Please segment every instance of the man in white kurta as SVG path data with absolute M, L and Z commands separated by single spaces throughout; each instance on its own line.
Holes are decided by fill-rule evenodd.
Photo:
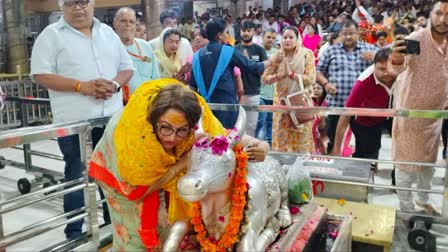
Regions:
M 447 51 L 448 25 L 448 2 L 436 1 L 431 14 L 431 28 L 426 28 L 411 34 L 407 39 L 420 41 L 421 55 L 405 55 L 399 52 L 404 49 L 402 45 L 402 38 L 398 37 L 394 47 L 394 52 L 389 59 L 389 65 L 393 71 L 400 73 L 396 104 L 396 109 L 443 110 L 447 102 L 448 88 L 448 55 Z M 392 156 L 394 161 L 408 161 L 434 163 L 437 161 L 437 157 L 442 123 L 441 119 L 430 119 L 398 117 L 394 119 L 392 138 Z M 413 165 L 396 165 L 396 186 L 410 188 L 413 182 L 417 183 L 419 189 L 430 189 L 434 171 L 434 167 L 425 167 Z M 415 210 L 411 192 L 407 191 L 397 191 L 401 210 L 409 212 Z M 415 203 L 427 210 L 433 210 L 427 193 L 418 193 L 419 198 Z

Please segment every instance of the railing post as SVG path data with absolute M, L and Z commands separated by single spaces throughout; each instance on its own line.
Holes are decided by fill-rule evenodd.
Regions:
M 17 77 L 19 81 L 22 81 L 23 77 L 22 73 L 22 69 L 21 65 L 17 65 L 16 68 L 17 66 L 16 70 L 17 68 Z
M 88 183 L 87 189 L 86 205 L 89 207 L 87 208 L 89 219 L 89 230 L 92 236 L 92 243 L 94 244 L 95 248 L 98 248 L 100 244 L 99 224 L 98 219 L 98 208 L 96 200 L 96 190 L 97 186 L 96 183 Z
M 23 147 L 24 158 L 25 168 L 28 172 L 33 170 L 32 161 L 32 156 L 31 145 L 29 144 L 24 144 Z M 21 127 L 27 127 L 29 126 L 28 107 L 26 103 L 22 101 L 19 106 L 20 106 Z M 20 66 L 17 66 L 18 72 L 19 74 L 21 68 Z M 21 90 L 20 86 L 23 83 L 19 83 L 19 90 Z
M 84 131 L 79 134 L 79 138 L 81 159 L 85 172 L 85 176 L 86 190 L 84 191 L 85 201 L 86 208 L 88 212 L 89 225 L 88 228 L 92 236 L 92 242 L 96 249 L 98 248 L 100 243 L 99 229 L 98 214 L 98 209 L 96 201 L 96 187 L 97 189 L 96 183 L 90 183 L 87 169 L 88 165 L 87 160 L 88 155 L 87 152 L 87 137 L 90 132 L 91 128 L 87 126 Z
M 448 219 L 448 167 L 446 168 L 445 169 L 444 186 L 444 193 L 442 203 L 443 204 L 442 209 L 442 216 L 444 219 Z
M 0 240 L 1 242 L 4 238 L 4 231 L 3 222 L 2 218 L 3 216 L 4 215 L 0 214 Z M 4 194 L 0 193 L 0 202 L 3 202 L 3 195 Z M 0 252 L 6 252 L 6 248 L 0 248 Z M 1 207 L 0 205 L 0 209 L 1 211 Z
M 19 97 L 24 97 L 25 95 L 24 86 L 22 82 L 22 69 L 20 65 L 17 65 L 16 68 L 16 76 L 19 84 L 18 87 Z

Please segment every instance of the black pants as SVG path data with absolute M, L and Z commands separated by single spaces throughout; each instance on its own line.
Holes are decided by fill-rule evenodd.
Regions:
M 350 126 L 355 137 L 355 141 L 356 143 L 355 148 L 355 152 L 353 155 L 353 157 L 359 158 L 378 159 L 379 155 L 379 151 L 381 147 L 381 139 L 383 127 L 383 123 L 373 126 L 365 126 L 358 124 L 355 120 L 353 116 L 350 123 Z
M 327 152 L 328 154 L 331 153 L 332 149 L 333 149 L 336 132 L 338 122 L 339 118 L 339 115 L 328 115 L 326 119 L 326 130 L 329 141 L 327 147 Z
M 79 135 L 72 135 L 70 136 L 62 137 L 58 138 L 58 145 L 65 161 L 64 176 L 64 180 L 65 182 L 80 178 L 83 176 L 83 164 L 81 161 Z M 79 190 L 64 195 L 64 211 L 65 213 L 84 207 L 84 194 L 83 190 Z M 82 227 L 84 220 L 79 220 L 68 224 L 64 230 L 67 239 L 77 238 L 82 234 Z M 101 138 L 105 128 L 92 128 L 92 136 L 93 146 L 95 146 Z M 107 205 L 103 203 L 104 220 L 106 223 L 110 223 L 110 218 Z M 101 200 L 105 198 L 100 187 Z

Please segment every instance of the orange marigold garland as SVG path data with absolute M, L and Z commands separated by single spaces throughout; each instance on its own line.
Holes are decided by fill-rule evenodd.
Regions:
M 225 251 L 233 247 L 233 246 L 238 240 L 241 228 L 241 223 L 245 215 L 244 214 L 247 202 L 246 195 L 248 188 L 246 176 L 247 176 L 247 166 L 248 158 L 247 153 L 243 151 L 243 147 L 239 144 L 234 147 L 237 163 L 236 168 L 236 172 L 234 180 L 234 189 L 232 197 L 232 201 L 229 220 L 222 237 L 218 241 L 214 241 L 209 237 L 205 226 L 202 220 L 201 211 L 201 207 L 199 202 L 193 203 L 192 216 L 191 222 L 194 226 L 194 229 L 197 233 L 197 238 L 201 246 L 204 251 Z

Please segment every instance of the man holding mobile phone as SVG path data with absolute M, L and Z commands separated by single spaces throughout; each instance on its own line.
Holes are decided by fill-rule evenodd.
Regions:
M 406 45 L 404 36 L 398 35 L 393 47 L 393 52 L 389 58 L 389 67 L 391 71 L 400 74 L 396 102 L 396 109 L 443 110 L 447 101 L 448 91 L 448 55 L 447 51 L 448 29 L 448 0 L 436 0 L 433 6 L 430 17 L 431 26 L 409 35 L 406 39 L 417 41 L 420 46 L 420 54 L 416 53 L 412 48 Z M 437 157 L 442 123 L 441 119 L 428 119 L 398 117 L 394 119 L 392 137 L 392 158 L 396 161 L 404 161 L 433 163 L 437 162 Z M 413 182 L 417 182 L 418 189 L 430 189 L 434 171 L 434 167 L 425 167 L 413 165 L 396 165 L 396 186 L 410 188 Z M 398 197 L 400 201 L 401 211 L 412 212 L 415 208 L 411 192 L 398 190 Z M 436 210 L 432 206 L 426 193 L 418 192 L 419 199 L 414 202 L 430 214 L 436 214 Z

